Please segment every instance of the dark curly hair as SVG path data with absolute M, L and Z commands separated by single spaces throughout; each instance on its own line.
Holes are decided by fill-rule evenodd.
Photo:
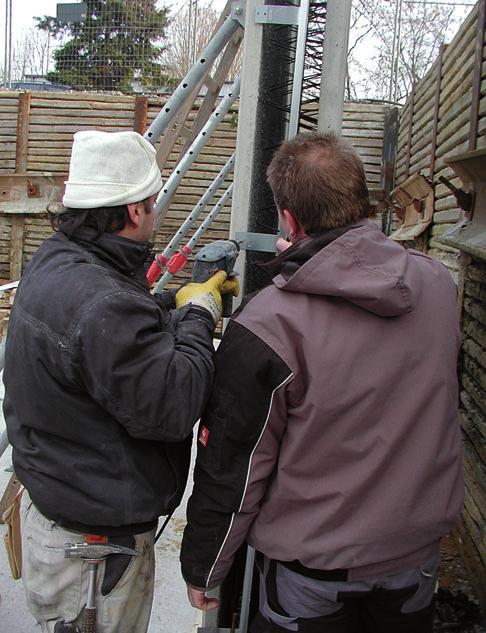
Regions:
M 52 228 L 56 231 L 62 231 L 69 239 L 73 236 L 77 230 L 83 227 L 90 227 L 97 231 L 96 238 L 104 232 L 111 233 L 115 233 L 124 229 L 128 221 L 128 209 L 126 205 L 120 205 L 121 206 L 106 207 L 90 209 L 76 209 L 66 208 L 61 212 L 49 212 L 49 218 Z M 149 198 L 142 201 L 145 211 L 148 213 L 153 209 Z

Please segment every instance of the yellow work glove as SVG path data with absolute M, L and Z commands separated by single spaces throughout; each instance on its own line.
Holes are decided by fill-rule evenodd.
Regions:
M 190 304 L 199 306 L 207 310 L 211 315 L 216 324 L 220 318 L 222 311 L 222 301 L 221 296 L 227 277 L 226 271 L 219 271 L 203 283 L 197 283 L 193 282 L 182 287 L 176 294 L 176 307 L 179 308 L 185 305 Z
M 237 277 L 231 277 L 226 280 L 222 286 L 220 291 L 222 295 L 232 294 L 235 297 L 237 297 L 240 291 L 239 281 Z

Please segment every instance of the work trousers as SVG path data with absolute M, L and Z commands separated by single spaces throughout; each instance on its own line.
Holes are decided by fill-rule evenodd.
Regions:
M 286 633 L 293 631 L 300 633 L 431 633 L 433 625 L 433 612 L 438 556 L 424 564 L 394 575 L 357 581 L 325 581 L 307 577 L 293 571 L 274 561 L 264 558 L 260 565 L 260 611 L 250 629 L 250 633 Z
M 21 509 L 22 549 L 22 577 L 29 609 L 44 633 L 52 633 L 58 621 L 71 622 L 75 620 L 86 604 L 88 587 L 88 563 L 78 558 L 64 558 L 65 543 L 84 543 L 84 535 L 66 530 L 42 515 L 32 503 L 25 490 Z M 111 537 L 110 542 L 131 547 L 139 552 L 139 556 L 112 555 L 98 565 L 96 597 L 97 619 L 97 633 L 147 633 L 153 599 L 155 565 L 154 560 L 154 542 L 155 530 L 143 534 L 125 537 Z

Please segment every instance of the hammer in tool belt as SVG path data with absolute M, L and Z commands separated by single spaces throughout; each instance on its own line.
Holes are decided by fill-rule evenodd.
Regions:
M 78 616 L 74 621 L 69 623 L 61 622 L 56 623 L 54 633 L 96 633 L 96 600 L 95 602 L 97 567 L 104 559 L 111 554 L 122 554 L 132 556 L 138 556 L 139 552 L 130 548 L 109 543 L 106 536 L 86 535 L 84 543 L 67 543 L 65 546 L 65 558 L 79 558 L 87 561 L 89 569 L 89 574 L 88 591 L 86 605 Z

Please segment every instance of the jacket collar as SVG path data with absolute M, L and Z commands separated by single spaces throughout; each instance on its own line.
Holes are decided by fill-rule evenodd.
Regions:
M 89 227 L 84 227 L 77 230 L 71 240 L 103 262 L 126 276 L 134 278 L 140 283 L 146 286 L 145 275 L 145 268 L 151 256 L 152 243 L 132 240 L 112 233 L 97 234 L 96 230 Z
M 348 231 L 360 225 L 354 224 L 333 229 L 311 236 L 301 239 L 272 260 L 266 263 L 260 264 L 260 267 L 273 278 L 280 274 L 287 280 L 305 263 L 320 251 L 336 239 Z

